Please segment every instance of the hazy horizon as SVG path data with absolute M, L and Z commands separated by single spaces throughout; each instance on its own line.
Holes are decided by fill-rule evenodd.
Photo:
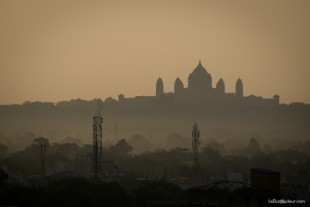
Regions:
M 240 77 L 243 81 L 245 97 L 252 94 L 269 98 L 276 94 L 280 95 L 280 103 L 301 102 L 310 103 L 309 87 L 310 67 L 310 28 L 309 24 L 310 14 L 310 1 L 259 1 L 253 2 L 241 1 L 129 1 L 40 1 L 0 1 L 0 24 L 1 28 L 0 39 L 0 104 L 18 104 L 28 101 L 41 101 L 56 102 L 78 98 L 89 100 L 96 98 L 104 99 L 110 96 L 116 99 L 118 94 L 122 93 L 127 97 L 142 95 L 155 95 L 155 84 L 158 77 L 163 79 L 165 92 L 172 92 L 175 78 L 179 77 L 187 88 L 187 77 L 197 65 L 199 60 L 211 75 L 213 88 L 221 77 L 225 80 L 226 92 L 234 92 L 236 80 Z

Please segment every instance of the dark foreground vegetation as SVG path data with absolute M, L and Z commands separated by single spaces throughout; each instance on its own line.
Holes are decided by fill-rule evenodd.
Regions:
M 146 206 L 148 201 L 160 200 L 162 201 L 174 199 L 175 200 L 180 200 L 184 199 L 185 191 L 174 185 L 163 181 L 143 181 L 137 188 L 130 192 L 124 190 L 120 183 L 112 183 L 94 182 L 93 180 L 81 178 L 69 178 L 48 182 L 47 180 L 43 187 L 33 188 L 23 187 L 19 185 L 10 185 L 4 182 L 5 177 L 2 173 L 0 192 L 0 205 L 3 206 L 53 206 L 65 207 L 72 206 Z
M 116 144 L 104 149 L 104 159 L 113 160 L 116 165 L 117 182 L 112 181 L 104 182 L 96 182 L 88 177 L 82 178 L 76 171 L 76 155 L 83 154 L 90 154 L 92 150 L 92 145 L 81 146 L 71 143 L 59 144 L 55 143 L 51 144 L 44 138 L 39 139 L 45 139 L 47 144 L 46 165 L 46 178 L 42 179 L 40 173 L 40 150 L 35 144 L 37 139 L 33 140 L 33 144 L 20 151 L 2 157 L 0 164 L 4 170 L 0 170 L 0 206 L 193 206 L 197 202 L 203 206 L 220 206 L 220 203 L 234 202 L 240 200 L 240 195 L 244 204 L 248 202 L 266 202 L 268 194 L 263 194 L 264 201 L 260 193 L 251 188 L 244 189 L 237 185 L 243 193 L 237 192 L 233 193 L 220 190 L 214 193 L 217 197 L 214 205 L 210 201 L 213 197 L 212 187 L 205 190 L 191 192 L 182 188 L 184 179 L 191 179 L 191 168 L 190 163 L 191 155 L 187 148 L 174 148 L 170 150 L 157 150 L 140 154 L 132 154 L 133 148 L 123 139 L 119 140 Z M 310 158 L 309 154 L 293 149 L 279 150 L 263 150 L 255 139 L 251 139 L 247 146 L 231 154 L 225 153 L 225 145 L 213 142 L 200 149 L 201 178 L 201 184 L 204 185 L 216 178 L 227 180 L 231 172 L 240 174 L 243 183 L 249 183 L 250 177 L 250 169 L 254 167 L 261 167 L 281 171 L 281 177 L 287 180 L 294 178 L 294 182 L 306 186 L 310 184 L 309 176 L 310 168 Z M 298 193 L 289 191 L 283 198 L 295 198 Z M 303 142 L 304 149 L 309 148 L 309 142 Z M 58 177 L 59 174 L 64 175 L 72 173 L 69 177 Z M 7 148 L 2 146 L 4 153 Z

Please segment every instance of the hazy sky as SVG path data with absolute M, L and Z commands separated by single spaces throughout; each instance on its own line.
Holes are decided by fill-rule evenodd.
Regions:
M 103 99 L 109 96 L 116 98 L 121 92 L 128 97 L 138 95 L 155 95 L 155 82 L 159 76 L 163 79 L 166 93 L 172 91 L 175 79 L 179 77 L 187 88 L 187 77 L 197 65 L 200 58 L 205 67 L 212 76 L 214 88 L 219 78 L 224 78 L 227 92 L 234 92 L 236 80 L 240 77 L 243 81 L 245 95 L 253 94 L 269 98 L 279 93 L 281 102 L 287 103 L 301 101 L 310 103 L 310 1 L 261 0 L 257 1 L 184 1 L 180 0 L 128 1 L 23 1 L 1 0 L 0 5 L 0 104 L 21 103 L 25 101 L 57 101 L 79 98 L 88 100 L 99 97 Z

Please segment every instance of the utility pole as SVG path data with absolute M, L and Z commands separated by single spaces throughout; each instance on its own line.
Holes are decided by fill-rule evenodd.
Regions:
M 34 139 L 33 144 L 33 146 L 39 149 L 40 151 L 40 169 L 41 177 L 44 178 L 45 178 L 46 174 L 46 151 L 48 144 L 49 144 L 47 139 L 43 137 L 39 137 L 39 138 Z
M 40 146 L 41 162 L 41 177 L 44 178 L 45 178 L 46 174 L 45 170 L 46 168 L 45 162 L 46 156 L 46 145 L 45 143 L 41 143 Z
M 200 143 L 199 140 L 200 132 L 198 128 L 198 124 L 196 122 L 193 127 L 192 134 L 192 147 L 193 155 L 192 166 L 194 182 L 197 183 L 198 183 L 198 179 L 200 166 L 199 157 L 199 147 Z

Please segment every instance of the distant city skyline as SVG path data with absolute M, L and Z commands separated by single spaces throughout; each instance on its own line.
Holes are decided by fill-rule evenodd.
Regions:
M 137 1 L 121 1 L 43 1 L 18 2 L 8 1 L 0 1 L 0 104 L 20 104 L 26 101 L 56 102 L 80 98 L 87 100 L 98 98 L 104 99 L 110 96 L 115 98 L 122 93 L 127 97 L 155 95 L 154 85 L 160 76 L 164 82 L 166 92 L 173 91 L 176 77 L 180 78 L 186 87 L 188 75 L 200 60 L 214 80 L 212 86 L 221 78 L 225 80 L 225 91 L 234 93 L 236 80 L 240 77 L 243 81 L 245 97 L 253 94 L 264 97 L 272 97 L 275 93 L 281 96 L 280 103 L 302 102 L 310 103 L 309 83 L 310 71 L 310 25 L 310 1 L 293 2 L 288 0 L 278 1 L 191 1 Z
M 156 94 L 152 96 L 138 96 L 126 98 L 124 94 L 118 95 L 118 100 L 114 99 L 111 96 L 104 101 L 110 104 L 118 102 L 121 106 L 131 106 L 136 105 L 136 106 L 159 105 L 189 106 L 190 105 L 194 106 L 203 105 L 206 107 L 222 108 L 233 107 L 249 107 L 268 108 L 278 106 L 280 102 L 280 97 L 277 93 L 272 97 L 263 97 L 252 94 L 248 96 L 244 96 L 243 90 L 244 91 L 242 79 L 240 78 L 236 79 L 235 92 L 227 92 L 225 89 L 225 82 L 222 78 L 218 80 L 214 80 L 211 75 L 204 67 L 200 60 L 198 64 L 188 76 L 188 84 L 187 88 L 179 77 L 175 79 L 173 92 L 165 92 L 165 82 L 159 77 L 156 83 Z M 212 82 L 216 81 L 216 87 L 213 87 Z

